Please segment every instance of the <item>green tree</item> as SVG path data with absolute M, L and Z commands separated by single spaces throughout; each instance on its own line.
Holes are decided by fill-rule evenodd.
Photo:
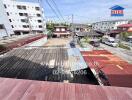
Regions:
M 46 27 L 47 25 L 47 30 L 50 31 L 52 31 L 53 33 L 55 24 L 53 23 L 47 23 Z
M 125 40 L 129 35 L 129 33 L 127 32 L 124 32 L 120 33 L 120 36 L 121 40 Z

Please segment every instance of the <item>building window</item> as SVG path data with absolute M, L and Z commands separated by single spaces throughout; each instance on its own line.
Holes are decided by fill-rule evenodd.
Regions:
M 17 8 L 20 9 L 26 10 L 26 6 L 23 6 L 17 5 Z
M 42 28 L 42 25 L 39 25 L 39 28 Z
M 13 27 L 15 26 L 11 25 L 12 28 L 15 28 Z
M 4 7 L 7 8 L 6 4 L 4 4 Z
M 39 11 L 41 9 L 39 7 L 35 7 L 35 9 Z
M 28 16 L 28 14 L 26 13 L 23 14 L 24 16 Z
M 9 19 L 10 22 L 13 22 L 11 21 L 13 20 Z
M 19 13 L 20 16 L 23 16 L 23 13 Z
M 8 17 L 9 15 L 9 13 L 7 12 Z
M 23 8 L 19 5 L 17 5 L 18 10 L 19 9 L 21 9 Z
M 29 28 L 29 25 L 23 25 L 23 28 Z
M 19 13 L 20 16 L 28 16 L 28 14 L 26 13 Z
M 41 23 L 43 21 L 39 20 L 38 19 L 38 23 Z
M 64 32 L 65 30 L 65 28 L 61 28 L 61 31 Z
M 23 25 L 23 28 L 27 28 L 27 26 L 25 25 Z
M 0 24 L 0 29 L 4 29 L 4 25 Z
M 38 14 L 37 13 L 37 17 L 40 17 L 42 15 Z
M 60 28 L 56 28 L 57 33 L 59 30 L 60 32 Z
M 26 10 L 26 6 L 22 6 L 23 9 Z
M 21 19 L 21 22 L 26 22 L 26 19 Z

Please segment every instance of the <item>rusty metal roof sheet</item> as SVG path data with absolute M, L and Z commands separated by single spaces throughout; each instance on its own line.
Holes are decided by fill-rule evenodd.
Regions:
M 132 64 L 130 64 L 127 62 L 116 56 L 109 52 L 105 50 L 96 50 L 92 51 L 86 51 L 82 52 L 82 54 L 89 67 L 92 69 L 97 69 L 98 66 L 98 69 L 103 71 L 108 77 L 108 79 L 110 83 L 110 85 L 115 86 L 128 87 L 132 87 Z
M 132 100 L 132 89 L 130 88 L 115 87 L 111 87 L 91 85 L 78 84 L 64 83 L 59 83 L 53 82 L 55 83 L 49 82 L 35 81 L 29 80 L 7 79 L 9 78 L 0 78 L 0 100 Z
M 14 78 L 21 79 L 29 79 L 34 80 L 49 81 L 62 82 L 66 80 L 69 80 L 74 77 L 72 77 L 72 71 L 75 71 L 88 68 L 87 67 L 87 65 L 83 59 L 83 58 L 79 50 L 77 49 L 68 48 L 58 47 L 54 48 L 54 47 L 43 48 L 39 47 L 41 48 L 25 48 L 15 49 L 11 51 L 4 55 L 2 59 L 0 59 L 0 77 Z

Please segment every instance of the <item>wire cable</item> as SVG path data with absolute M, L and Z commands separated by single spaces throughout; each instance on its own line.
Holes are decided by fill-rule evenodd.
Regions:
M 61 20 L 60 18 L 52 6 L 49 2 L 50 1 L 46 0 L 46 2 L 49 6 L 56 16 L 56 18 L 57 16 L 60 22 Z
M 51 0 L 54 5 L 54 6 L 63 20 L 64 21 L 66 22 L 64 18 L 59 9 L 55 1 L 53 0 Z

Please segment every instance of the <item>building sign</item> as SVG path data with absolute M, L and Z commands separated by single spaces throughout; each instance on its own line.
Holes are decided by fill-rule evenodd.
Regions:
M 111 10 L 111 16 L 124 16 L 124 9 L 126 9 L 118 5 L 117 5 L 115 6 L 114 6 L 110 8 Z

